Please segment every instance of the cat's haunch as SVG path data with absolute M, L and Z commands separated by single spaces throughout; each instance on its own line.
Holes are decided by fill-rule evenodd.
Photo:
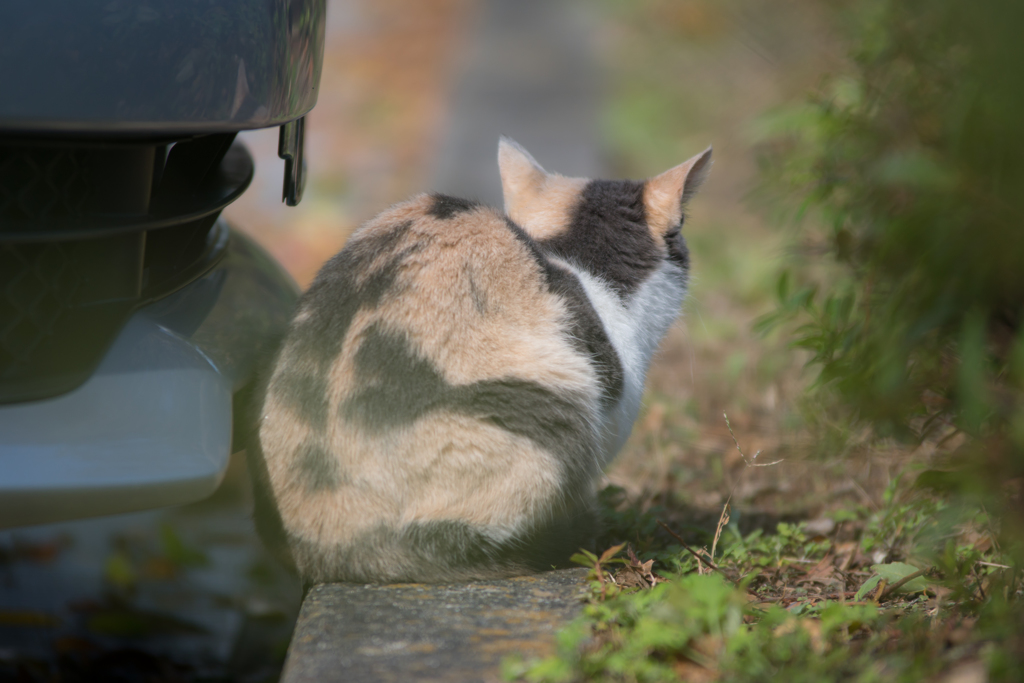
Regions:
M 267 545 L 291 562 L 306 582 L 444 581 L 512 575 L 563 565 L 573 552 L 590 544 L 595 533 L 594 480 L 627 440 L 639 408 L 647 369 L 655 348 L 678 315 L 686 290 L 690 256 L 680 231 L 684 206 L 710 168 L 711 149 L 645 182 L 569 178 L 546 172 L 522 147 L 503 137 L 498 154 L 506 212 L 445 195 L 422 195 L 390 208 L 357 230 L 341 252 L 327 262 L 304 294 L 267 383 L 258 425 L 259 445 L 250 449 L 258 528 Z

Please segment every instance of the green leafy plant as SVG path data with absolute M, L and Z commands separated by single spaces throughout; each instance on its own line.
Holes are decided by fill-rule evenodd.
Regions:
M 795 237 L 794 257 L 777 282 L 778 309 L 759 320 L 762 332 L 784 324 L 818 371 L 811 421 L 850 434 L 867 425 L 875 436 L 930 442 L 955 453 L 943 469 L 957 468 L 957 475 L 932 474 L 929 483 L 980 497 L 999 496 L 1006 480 L 1024 475 L 1024 167 L 1024 133 L 1016 120 L 1024 102 L 1024 43 L 1012 28 L 1024 20 L 1024 6 L 1009 0 L 986 0 L 968 5 L 951 0 L 862 0 L 845 6 L 853 52 L 849 71 L 831 76 L 808 101 L 778 110 L 760 121 L 762 177 L 761 197 L 801 226 Z
M 641 562 L 626 545 L 616 545 L 599 555 L 582 551 L 574 559 L 590 569 L 588 593 L 581 617 L 558 635 L 558 654 L 539 661 L 508 660 L 504 668 L 508 679 L 534 681 L 866 681 L 875 680 L 918 681 L 957 666 L 981 668 L 994 680 L 1013 680 L 1021 671 L 1014 656 L 1020 612 L 1011 608 L 1021 597 L 1020 577 L 996 542 L 986 512 L 923 492 L 897 480 L 890 486 L 877 510 L 858 506 L 835 514 L 854 535 L 843 540 L 810 535 L 803 524 L 780 523 L 772 534 L 759 530 L 741 536 L 722 514 L 719 553 L 667 546 L 657 552 L 675 554 L 663 576 L 651 571 L 652 560 Z M 638 588 L 630 587 L 629 570 L 642 566 L 655 580 Z M 884 563 L 872 560 L 880 552 L 890 559 Z

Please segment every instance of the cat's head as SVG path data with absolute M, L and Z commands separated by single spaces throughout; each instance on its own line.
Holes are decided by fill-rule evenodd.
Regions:
M 548 249 L 603 278 L 621 294 L 628 295 L 652 272 L 666 262 L 676 265 L 684 277 L 688 267 L 688 254 L 681 232 L 685 204 L 699 188 L 711 167 L 711 148 L 646 181 L 613 181 L 566 177 L 545 171 L 525 149 L 511 139 L 503 137 L 499 144 L 498 156 L 506 214 L 528 234 Z

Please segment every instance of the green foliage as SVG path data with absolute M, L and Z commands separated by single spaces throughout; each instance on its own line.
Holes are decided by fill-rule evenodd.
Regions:
M 507 667 L 507 674 L 522 676 L 531 681 L 606 680 L 675 681 L 673 658 L 677 654 L 710 664 L 726 640 L 741 630 L 746 609 L 743 594 L 716 576 L 693 575 L 634 594 L 619 594 L 602 602 L 591 602 L 584 609 L 583 617 L 563 633 L 559 641 L 559 654 L 554 658 L 532 665 L 517 663 Z M 706 652 L 706 644 L 701 641 L 707 637 L 716 638 L 716 652 Z M 592 631 L 597 637 L 591 641 Z
M 601 516 L 601 524 L 606 542 L 613 542 L 625 539 L 630 541 L 638 551 L 643 552 L 653 549 L 655 536 L 658 530 L 657 519 L 664 511 L 663 507 L 655 505 L 647 508 L 624 504 L 627 492 L 619 486 L 609 485 L 598 491 L 598 509 Z
M 104 579 L 110 584 L 119 589 L 128 591 L 133 589 L 138 579 L 138 575 L 130 559 L 125 552 L 119 550 L 115 552 L 107 558 L 104 568 Z
M 832 76 L 809 101 L 776 112 L 760 121 L 763 174 L 762 196 L 800 222 L 798 256 L 778 279 L 778 309 L 760 321 L 762 331 L 785 322 L 794 331 L 795 345 L 810 350 L 812 363 L 819 368 L 815 406 L 828 406 L 823 423 L 842 415 L 847 423 L 869 424 L 879 435 L 938 440 L 957 430 L 975 438 L 963 454 L 984 462 L 979 476 L 946 480 L 975 493 L 989 492 L 993 483 L 1024 473 L 1024 236 L 1024 129 L 1018 120 L 1024 104 L 1024 46 L 1017 27 L 1024 25 L 1024 5 L 1010 0 L 964 3 L 953 0 L 860 0 L 846 11 L 854 50 L 850 73 Z
M 727 525 L 720 541 L 719 571 L 698 572 L 692 554 L 678 547 L 651 550 L 676 556 L 665 564 L 678 570 L 647 589 L 626 588 L 608 571 L 623 564 L 620 544 L 599 555 L 581 551 L 576 560 L 591 569 L 583 615 L 558 636 L 557 655 L 536 662 L 506 661 L 505 678 L 535 682 L 720 680 L 725 681 L 923 681 L 959 665 L 982 667 L 992 681 L 1019 681 L 1022 663 L 1017 653 L 1021 630 L 1020 573 L 1005 564 L 1013 561 L 993 543 L 992 520 L 985 511 L 895 482 L 888 488 L 877 510 L 859 506 L 834 513 L 855 535 L 845 542 L 810 535 L 803 524 L 779 524 L 774 535 L 758 530 L 743 536 Z M 815 591 L 805 578 L 812 572 L 824 583 Z M 880 554 L 890 559 L 884 563 L 870 560 Z
M 899 487 L 899 480 L 894 480 L 883 494 L 884 507 L 873 511 L 860 508 L 866 517 L 866 524 L 861 536 L 861 547 L 866 552 L 882 551 L 886 556 L 893 555 L 906 556 L 910 547 L 919 546 L 923 536 L 950 531 L 948 521 L 938 514 L 949 505 L 944 499 Z
M 165 523 L 160 526 L 160 539 L 163 552 L 166 558 L 175 565 L 182 567 L 200 567 L 209 565 L 209 559 L 201 549 L 188 545 L 180 536 L 172 525 Z
M 873 604 L 843 604 L 827 601 L 804 610 L 787 610 L 775 605 L 763 611 L 751 606 L 743 592 L 717 575 L 690 575 L 633 595 L 620 594 L 601 603 L 589 603 L 582 618 L 560 634 L 557 656 L 529 664 L 518 661 L 505 663 L 506 677 L 532 681 L 684 681 L 688 673 L 700 672 L 701 680 L 758 681 L 915 681 L 943 670 L 948 664 L 942 645 L 926 637 L 929 625 L 913 614 L 896 621 L 896 613 L 885 613 Z
M 759 568 L 781 568 L 785 563 L 787 558 L 818 559 L 828 550 L 829 542 L 809 540 L 802 526 L 780 522 L 777 526 L 775 534 L 766 535 L 759 529 L 744 537 L 740 535 L 735 527 L 728 527 L 723 539 L 724 551 L 721 559 L 732 561 L 744 574 Z
M 871 568 L 877 573 L 863 584 L 854 597 L 855 601 L 864 600 L 883 580 L 889 585 L 896 585 L 903 580 L 907 579 L 897 590 L 904 593 L 921 592 L 927 590 L 928 586 L 926 581 L 920 574 L 918 567 L 900 562 L 885 564 L 874 564 Z

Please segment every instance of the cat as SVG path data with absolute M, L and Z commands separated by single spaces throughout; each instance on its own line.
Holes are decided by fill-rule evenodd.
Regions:
M 681 309 L 687 286 L 690 256 L 681 232 L 684 206 L 710 170 L 711 148 L 648 181 L 587 180 L 548 173 L 518 143 L 502 137 L 498 157 L 506 214 L 475 202 L 439 194 L 424 194 L 386 210 L 353 233 L 343 250 L 326 263 L 302 298 L 267 383 L 258 425 L 258 443 L 250 455 L 256 506 L 255 522 L 265 542 L 296 569 L 305 582 L 442 582 L 515 575 L 564 565 L 569 555 L 591 543 L 596 530 L 594 507 L 596 478 L 627 440 L 636 417 L 651 356 Z

